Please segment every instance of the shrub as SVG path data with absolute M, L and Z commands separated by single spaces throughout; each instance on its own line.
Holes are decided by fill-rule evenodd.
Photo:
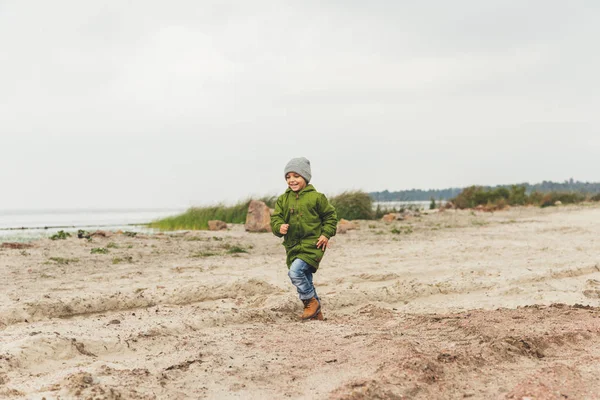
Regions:
M 70 238 L 71 234 L 62 230 L 60 230 L 55 234 L 51 236 L 50 237 L 51 240 L 66 240 L 69 236 Z
M 480 201 L 482 196 L 481 196 L 480 192 L 483 191 L 483 188 L 476 186 L 471 186 L 466 188 L 454 198 L 450 200 L 457 208 L 462 209 L 473 208 L 482 203 L 477 203 L 477 201 Z
M 509 193 L 508 200 L 509 205 L 523 205 L 527 203 L 526 187 L 523 185 L 512 185 Z
M 461 209 L 472 208 L 482 205 L 486 211 L 492 211 L 505 208 L 508 205 L 543 204 L 545 194 L 534 192 L 528 197 L 526 194 L 526 187 L 523 185 L 512 185 L 510 189 L 503 187 L 498 187 L 494 189 L 488 189 L 478 186 L 472 186 L 464 189 L 458 196 L 451 200 L 456 207 Z
M 330 199 L 331 204 L 335 207 L 338 218 L 342 218 L 350 220 L 365 219 L 373 219 L 376 213 L 372 209 L 372 199 L 366 192 L 360 191 L 352 191 L 350 192 L 344 192 Z
M 536 191 L 535 191 L 531 193 L 528 198 L 528 204 L 539 205 L 541 205 L 543 201 L 544 195 L 543 193 Z
M 555 205 L 556 202 L 559 201 L 563 204 L 572 204 L 582 202 L 586 200 L 586 196 L 584 194 L 572 192 L 551 192 L 544 195 L 540 204 L 541 207 L 546 207 Z
M 596 194 L 589 199 L 592 201 L 600 201 L 600 193 L 598 193 Z

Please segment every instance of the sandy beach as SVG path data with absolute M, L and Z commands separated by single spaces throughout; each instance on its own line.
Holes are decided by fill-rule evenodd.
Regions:
M 434 399 L 600 399 L 600 206 L 585 205 L 544 208 L 520 207 L 496 213 L 451 210 L 387 224 L 380 221 L 358 221 L 359 229 L 335 237 L 314 280 L 322 300 L 325 321 L 300 322 L 301 305 L 287 276 L 284 250 L 279 239 L 269 233 L 246 233 L 242 225 L 233 225 L 225 232 L 196 231 L 134 236 L 115 233 L 88 239 L 39 240 L 22 249 L 0 248 L 0 398 L 43 399 Z

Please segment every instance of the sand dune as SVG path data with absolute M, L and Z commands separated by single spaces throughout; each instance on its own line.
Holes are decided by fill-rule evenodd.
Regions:
M 492 214 L 466 211 L 449 211 L 391 224 L 369 221 L 359 221 L 360 229 L 336 237 L 315 279 L 327 320 L 302 323 L 296 318 L 302 309 L 287 276 L 282 245 L 272 234 L 250 234 L 235 225 L 225 232 L 188 232 L 130 237 L 118 234 L 105 238 L 36 241 L 31 249 L 0 249 L 0 271 L 5 281 L 0 297 L 0 397 L 38 399 L 64 398 L 131 399 L 243 398 L 422 399 L 440 398 L 507 399 L 600 399 L 600 307 L 600 207 L 588 205 L 545 209 L 517 208 Z M 107 254 L 90 254 L 94 248 L 107 248 Z

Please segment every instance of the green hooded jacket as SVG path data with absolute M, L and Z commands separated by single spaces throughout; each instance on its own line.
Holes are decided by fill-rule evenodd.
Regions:
M 284 237 L 283 244 L 286 250 L 288 269 L 296 258 L 300 258 L 317 270 L 325 252 L 316 247 L 318 239 L 321 235 L 330 238 L 336 234 L 337 216 L 334 208 L 323 194 L 317 192 L 315 188 L 310 184 L 297 193 L 288 188 L 277 200 L 274 212 L 271 218 L 271 228 L 276 237 Z M 285 236 L 280 233 L 281 224 L 289 224 L 289 229 Z

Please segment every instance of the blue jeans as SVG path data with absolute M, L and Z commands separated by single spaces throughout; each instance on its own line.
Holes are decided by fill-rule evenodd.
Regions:
M 319 299 L 313 284 L 313 275 L 312 268 L 309 264 L 302 260 L 297 258 L 292 263 L 288 272 L 288 276 L 290 277 L 292 284 L 296 287 L 301 300 L 307 300 L 315 297 L 318 301 Z

